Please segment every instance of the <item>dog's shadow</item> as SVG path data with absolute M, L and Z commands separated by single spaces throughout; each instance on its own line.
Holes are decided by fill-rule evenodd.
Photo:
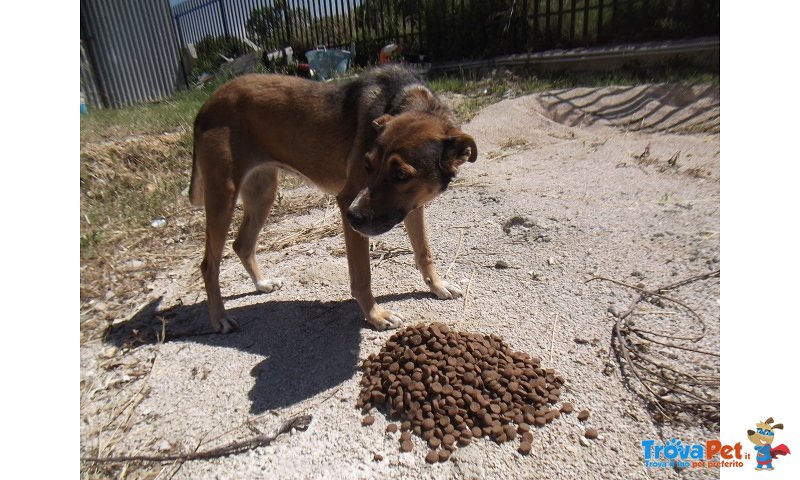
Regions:
M 272 301 L 267 298 L 261 303 L 228 309 L 229 314 L 239 322 L 240 330 L 227 334 L 218 334 L 212 331 L 208 317 L 206 302 L 160 310 L 161 297 L 149 303 L 129 320 L 112 326 L 106 334 L 105 341 L 118 347 L 126 347 L 163 342 L 192 342 L 211 346 L 236 349 L 265 357 L 249 373 L 257 380 L 249 395 L 252 413 L 258 414 L 271 409 L 289 406 L 314 396 L 351 378 L 358 368 L 361 333 L 362 328 L 368 328 L 355 301 L 320 302 L 316 301 Z M 429 294 L 418 292 L 382 296 L 378 303 L 416 298 L 427 298 Z M 225 298 L 229 301 L 250 294 Z

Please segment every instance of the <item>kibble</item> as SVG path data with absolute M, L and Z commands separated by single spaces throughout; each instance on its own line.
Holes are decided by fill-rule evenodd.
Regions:
M 531 426 L 542 427 L 559 416 L 561 412 L 568 413 L 566 403 L 560 409 L 554 407 L 560 396 L 565 379 L 554 370 L 542 367 L 540 359 L 521 352 L 513 352 L 497 335 L 481 335 L 454 331 L 442 323 L 409 327 L 392 335 L 378 354 L 370 355 L 363 363 L 362 389 L 356 404 L 366 413 L 374 407 L 382 411 L 390 418 L 401 422 L 400 450 L 405 452 L 413 449 L 412 432 L 424 439 L 432 450 L 425 457 L 429 463 L 448 460 L 458 445 L 467 446 L 474 438 L 487 437 L 499 443 L 515 440 L 521 435 L 520 453 L 527 454 L 532 443 Z
M 373 424 L 375 420 L 374 416 L 370 415 L 365 417 L 364 417 L 362 421 L 362 425 L 367 426 L 371 425 Z
M 590 415 L 588 411 L 589 410 L 582 410 L 578 415 L 578 420 L 580 421 L 584 421 L 588 419 Z
M 519 452 L 524 455 L 528 455 L 530 453 L 531 449 L 531 443 L 523 441 L 518 449 Z
M 373 457 L 374 461 L 375 461 L 379 462 L 383 460 L 384 457 L 380 454 L 376 453 Z
M 561 407 L 561 412 L 565 413 L 566 414 L 572 413 L 572 412 L 574 408 L 572 404 L 568 402 L 565 402 Z
M 386 427 L 386 431 L 390 433 L 395 433 L 398 431 L 398 427 L 396 424 L 392 423 L 391 423 Z
M 589 439 L 596 439 L 598 435 L 598 433 L 596 429 L 592 428 L 587 428 L 585 431 L 585 437 Z

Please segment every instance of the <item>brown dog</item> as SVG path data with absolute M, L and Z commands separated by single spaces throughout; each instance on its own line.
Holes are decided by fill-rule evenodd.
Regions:
M 342 216 L 352 292 L 368 322 L 378 329 L 395 328 L 402 323 L 401 315 L 378 306 L 371 292 L 368 236 L 382 234 L 404 220 L 415 256 L 415 261 L 431 291 L 442 300 L 462 296 L 458 287 L 437 277 L 424 225 L 424 205 L 445 190 L 463 162 L 477 160 L 475 140 L 455 126 L 449 111 L 414 74 L 399 66 L 376 68 L 343 87 L 279 75 L 248 75 L 233 80 L 219 88 L 199 110 L 194 128 L 194 159 L 190 192 L 191 204 L 207 208 L 206 251 L 201 267 L 205 283 L 212 326 L 217 331 L 228 332 L 237 325 L 224 310 L 219 283 L 219 267 L 238 194 L 242 198 L 244 217 L 233 247 L 258 290 L 267 293 L 282 287 L 282 280 L 263 277 L 255 258 L 257 237 L 276 197 L 280 167 L 300 174 L 337 199 Z

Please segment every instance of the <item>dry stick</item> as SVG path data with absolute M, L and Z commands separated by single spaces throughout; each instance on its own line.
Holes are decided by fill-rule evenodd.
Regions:
M 187 454 L 173 455 L 145 455 L 110 457 L 101 458 L 93 457 L 82 457 L 80 461 L 96 463 L 115 463 L 135 461 L 169 462 L 178 461 L 188 461 L 204 459 L 217 458 L 242 453 L 257 448 L 268 445 L 281 435 L 287 433 L 293 429 L 302 430 L 307 429 L 312 419 L 311 415 L 301 415 L 290 419 L 283 423 L 277 431 L 268 435 L 259 435 L 243 441 L 235 442 L 225 446 Z
M 680 391 L 698 400 L 703 404 L 714 404 L 719 402 L 719 399 L 713 398 L 710 400 L 700 397 L 694 392 L 667 379 L 664 375 L 650 369 L 642 367 L 642 370 L 656 377 L 655 379 L 651 380 L 655 384 L 664 386 L 676 390 Z
M 630 332 L 645 340 L 664 346 L 693 352 L 711 356 L 715 356 L 719 357 L 721 355 L 719 353 L 711 352 L 675 344 L 668 343 L 659 341 L 644 335 L 642 333 L 640 330 L 629 327 Z M 672 337 L 675 338 L 680 338 L 678 337 Z
M 457 259 L 461 249 L 464 237 L 464 230 L 460 230 L 460 236 L 459 241 L 456 252 L 453 259 L 446 272 L 445 271 L 444 279 L 448 278 L 450 272 L 453 266 Z
M 464 300 L 462 312 L 466 312 L 467 305 L 469 296 L 471 289 L 472 284 L 475 273 L 475 271 L 474 267 L 473 267 L 467 287 L 465 291 L 464 298 Z
M 686 338 L 674 337 L 678 339 L 697 341 L 705 335 L 706 325 L 700 316 L 692 309 L 680 301 L 664 296 L 660 292 L 672 290 L 693 282 L 719 276 L 720 270 L 694 276 L 660 288 L 655 291 L 650 291 L 612 279 L 604 277 L 593 277 L 584 283 L 596 280 L 603 280 L 633 289 L 641 292 L 640 296 L 632 302 L 630 306 L 623 314 L 619 315 L 614 325 L 614 333 L 620 344 L 620 350 L 632 374 L 646 390 L 655 401 L 654 405 L 664 414 L 667 414 L 661 406 L 661 402 L 680 407 L 685 407 L 709 405 L 718 405 L 719 401 L 714 399 L 700 403 L 693 403 L 675 400 L 660 396 L 646 383 L 640 374 L 639 369 L 630 357 L 629 352 L 639 357 L 621 332 L 621 326 L 634 311 L 638 303 L 651 296 L 657 296 L 682 306 L 691 312 L 700 322 L 703 327 L 702 335 L 698 338 Z M 626 328 L 631 331 L 636 331 L 626 324 Z M 666 380 L 663 375 L 655 375 Z M 653 373 L 649 370 L 642 368 L 649 373 Z
M 606 281 L 629 288 L 636 290 L 642 293 L 638 299 L 634 301 L 632 309 L 641 301 L 651 296 L 656 296 L 681 306 L 690 312 L 698 321 L 702 327 L 700 334 L 696 337 L 674 337 L 677 339 L 687 340 L 697 342 L 705 336 L 706 328 L 706 324 L 700 315 L 693 309 L 684 303 L 680 301 L 664 295 L 658 292 L 662 290 L 651 291 L 616 280 L 600 276 L 595 276 L 584 282 L 585 284 L 595 280 L 601 280 Z
M 554 347 L 554 343 L 556 327 L 557 322 L 558 318 L 558 314 L 557 312 L 554 318 L 551 334 L 551 341 L 550 348 L 549 363 L 553 364 L 552 363 L 553 353 Z
M 208 439 L 207 443 L 213 442 L 246 425 L 252 431 L 255 429 L 251 426 L 259 420 L 273 413 L 271 411 L 266 413 L 256 416 L 247 420 L 236 426 L 213 437 Z M 317 403 L 298 410 L 294 417 L 297 417 L 311 409 L 322 405 L 332 398 L 335 394 L 339 392 L 342 387 L 340 386 L 333 390 L 330 394 Z M 197 451 L 201 447 L 205 437 L 209 432 L 207 432 L 198 444 L 194 451 Z

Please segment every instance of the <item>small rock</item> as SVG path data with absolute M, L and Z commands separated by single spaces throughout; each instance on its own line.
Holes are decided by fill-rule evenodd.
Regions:
M 167 222 L 166 221 L 163 217 L 159 217 L 151 221 L 150 226 L 154 228 L 160 228 L 166 226 Z
M 161 440 L 157 445 L 157 450 L 163 452 L 172 450 L 172 445 L 166 440 Z
M 555 261 L 553 257 L 549 257 L 547 261 L 547 264 L 551 266 L 555 264 Z
M 644 275 L 640 272 L 638 271 L 634 271 L 630 273 L 630 276 L 635 277 L 642 278 L 643 276 Z
M 114 346 L 110 346 L 110 347 L 103 349 L 101 353 L 100 354 L 101 358 L 106 358 L 104 359 L 112 358 L 117 354 L 118 350 L 118 348 Z
M 591 446 L 590 445 L 590 442 L 585 438 L 583 437 L 579 437 L 579 442 L 582 446 L 587 447 Z
M 373 460 L 377 462 L 378 462 L 382 461 L 384 457 L 381 455 L 377 453 L 375 453 L 373 457 Z
M 610 306 L 607 311 L 613 316 L 617 318 L 618 318 L 620 314 L 618 310 L 615 306 Z
M 498 260 L 495 265 L 495 268 L 500 269 L 505 269 L 509 268 L 509 266 L 507 262 L 503 260 Z
M 130 270 L 137 270 L 142 268 L 145 266 L 145 262 L 144 262 L 140 260 L 132 260 L 125 262 L 123 265 L 124 268 Z

